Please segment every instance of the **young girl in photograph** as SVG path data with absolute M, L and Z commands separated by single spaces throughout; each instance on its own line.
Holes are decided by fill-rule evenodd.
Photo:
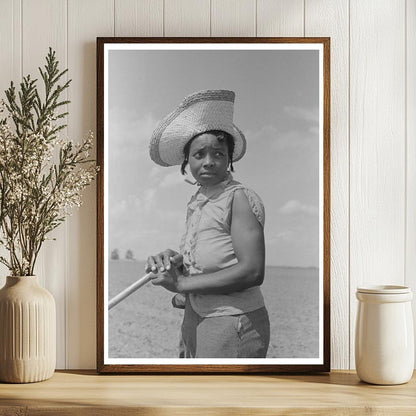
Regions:
M 180 165 L 183 175 L 188 168 L 199 188 L 187 205 L 186 230 L 182 238 L 179 252 L 170 248 L 147 258 L 146 271 L 155 273 L 153 284 L 159 285 L 176 294 L 172 301 L 174 306 L 184 308 L 184 315 L 181 331 L 180 358 L 266 358 L 270 336 L 270 324 L 260 287 L 264 279 L 265 265 L 264 223 L 265 217 L 263 204 L 258 195 L 232 178 L 233 164 L 244 156 L 246 149 L 245 135 L 233 124 L 234 92 L 226 90 L 204 90 L 186 97 L 177 109 L 163 119 L 153 133 L 150 146 L 150 155 L 153 161 L 162 166 Z

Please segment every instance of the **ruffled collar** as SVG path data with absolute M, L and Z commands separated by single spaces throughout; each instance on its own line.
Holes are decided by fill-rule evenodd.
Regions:
M 233 177 L 231 173 L 229 172 L 228 172 L 224 180 L 212 186 L 200 186 L 200 187 L 196 195 L 202 195 L 206 197 L 207 198 L 211 198 L 219 193 L 220 193 L 233 181 Z

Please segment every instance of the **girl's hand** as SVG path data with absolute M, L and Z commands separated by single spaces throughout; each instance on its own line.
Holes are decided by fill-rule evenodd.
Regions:
M 184 277 L 180 272 L 177 267 L 173 266 L 164 272 L 160 273 L 152 279 L 152 284 L 157 286 L 161 286 L 170 291 L 176 293 L 180 292 L 179 286 L 181 281 Z
M 172 266 L 178 268 L 182 267 L 183 263 L 183 256 L 177 252 L 171 249 L 167 249 L 153 256 L 149 256 L 146 263 L 145 268 L 145 272 L 147 273 L 151 272 L 155 274 L 161 272 L 163 273 L 170 270 Z

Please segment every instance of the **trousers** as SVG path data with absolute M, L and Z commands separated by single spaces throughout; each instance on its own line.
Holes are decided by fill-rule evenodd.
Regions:
M 181 329 L 181 336 L 179 348 L 179 358 L 264 358 L 266 357 L 270 339 L 270 324 L 267 309 L 263 307 L 254 311 L 236 315 L 229 315 L 214 317 L 202 317 L 194 311 L 188 298 L 185 305 L 184 317 Z

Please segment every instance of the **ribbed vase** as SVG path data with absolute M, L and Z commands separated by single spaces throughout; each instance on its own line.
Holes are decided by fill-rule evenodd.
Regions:
M 47 291 L 39 285 L 37 276 L 24 276 L 20 277 L 8 276 L 5 285 L 0 291 L 0 381 L 12 383 L 25 383 L 36 382 L 48 379 L 53 375 L 56 363 L 56 313 L 54 297 Z

